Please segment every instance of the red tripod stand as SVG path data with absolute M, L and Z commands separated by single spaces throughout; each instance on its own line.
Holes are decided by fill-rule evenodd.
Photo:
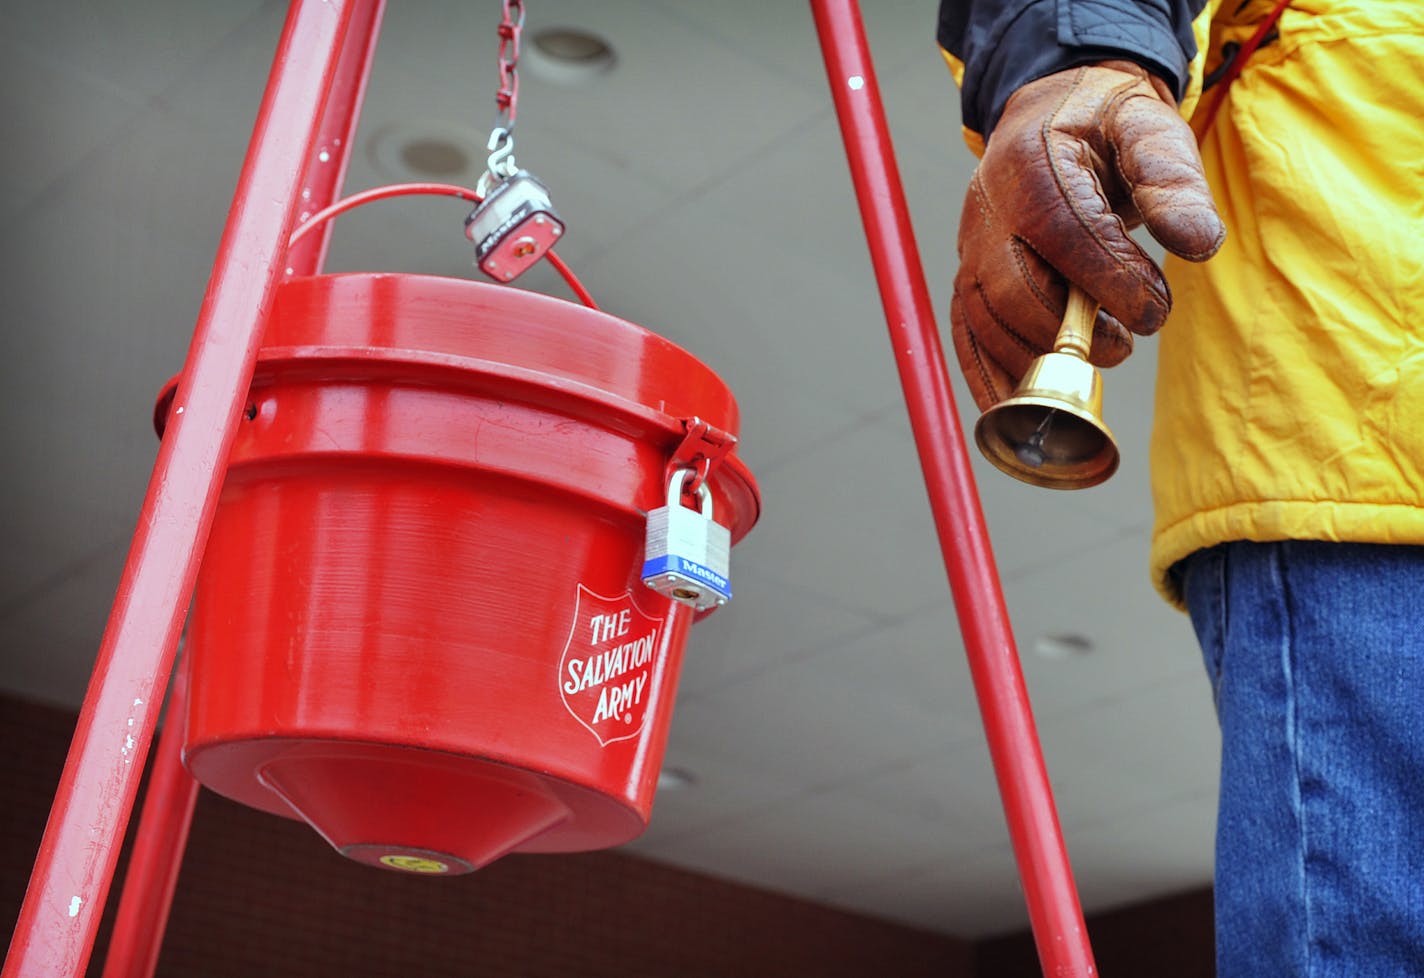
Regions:
M 283 275 L 320 272 L 330 226 L 287 249 L 300 210 L 328 208 L 339 195 L 381 18 L 382 0 L 293 0 L 163 440 L 4 971 L 5 978 L 78 976 L 85 971 L 154 730 L 253 371 L 262 327 Z M 868 50 L 855 0 L 812 0 L 905 395 L 1045 974 L 1086 976 L 1096 973 L 1064 846 L 912 232 Z M 154 760 L 154 785 L 145 804 L 106 975 L 152 974 L 197 788 L 180 765 L 176 723 L 166 731 Z

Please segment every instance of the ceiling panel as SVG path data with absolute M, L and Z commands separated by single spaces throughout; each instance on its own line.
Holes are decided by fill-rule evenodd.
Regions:
M 690 635 L 683 667 L 679 694 L 681 702 L 712 694 L 726 686 L 748 680 L 789 661 L 811 656 L 830 646 L 840 645 L 877 627 L 881 620 L 843 605 L 787 580 L 794 575 L 770 575 L 763 569 L 775 562 L 775 555 L 766 561 L 756 561 L 739 550 L 734 559 L 735 614 L 716 613 L 697 625 Z M 772 646 L 760 636 L 780 635 L 784 639 Z
M 140 113 L 142 101 L 97 79 L 76 74 L 7 37 L 0 40 L 0 116 L 10 134 L 25 134 L 28 138 L 12 138 L 7 141 L 6 179 L 0 186 L 0 215 L 9 221 L 30 198 L 86 163 L 86 158 L 120 131 L 126 122 Z M 63 115 L 66 124 L 53 125 L 56 113 Z M 45 138 L 31 137 L 44 132 Z
M 78 77 L 91 79 L 139 98 L 149 98 L 169 92 L 174 78 L 191 72 L 203 73 L 213 54 L 227 50 L 231 35 L 251 19 L 282 8 L 279 4 L 254 0 L 226 0 L 219 4 L 192 3 L 187 0 L 146 0 L 137 11 L 133 5 L 87 0 L 58 4 L 37 0 L 6 0 L 6 35 L 12 42 L 43 54 L 60 69 Z

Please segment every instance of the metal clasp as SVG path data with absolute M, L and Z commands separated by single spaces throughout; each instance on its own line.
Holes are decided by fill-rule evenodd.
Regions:
M 702 488 L 715 466 L 734 449 L 737 443 L 737 436 L 711 425 L 695 416 L 683 419 L 685 435 L 667 464 L 667 476 L 670 481 L 678 469 L 692 470 L 692 479 L 682 490 L 685 495 L 693 496 Z

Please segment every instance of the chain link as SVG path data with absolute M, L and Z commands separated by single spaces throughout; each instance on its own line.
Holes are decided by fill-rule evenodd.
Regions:
M 496 126 L 512 134 L 517 113 L 518 79 L 517 69 L 521 36 L 525 17 L 525 8 L 522 0 L 503 0 L 503 15 L 498 30 L 499 40 L 499 88 L 496 95 L 498 110 Z
M 524 0 L 503 0 L 502 20 L 498 28 L 499 44 L 498 52 L 499 86 L 496 94 L 497 116 L 487 144 L 489 153 L 486 172 L 482 174 L 477 185 L 477 191 L 481 198 L 487 196 L 494 185 L 514 175 L 518 169 L 514 156 L 514 128 L 517 111 L 519 47 L 525 18 Z

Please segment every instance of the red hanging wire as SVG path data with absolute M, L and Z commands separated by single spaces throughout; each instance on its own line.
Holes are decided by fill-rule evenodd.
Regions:
M 355 208 L 374 201 L 406 195 L 452 196 L 479 204 L 484 198 L 474 190 L 457 185 L 438 183 L 408 183 L 390 185 L 374 188 L 351 195 L 317 212 L 292 232 L 288 244 L 289 249 L 314 229 L 329 220 Z M 544 256 L 561 276 L 580 301 L 589 308 L 600 309 L 591 295 L 566 263 L 551 250 Z
M 1246 43 L 1239 49 L 1226 72 L 1212 91 L 1212 97 L 1206 108 L 1200 115 L 1199 121 L 1194 121 L 1194 128 L 1199 142 L 1203 141 L 1225 99 L 1228 89 L 1240 74 L 1252 54 L 1261 46 L 1292 0 L 1278 0 L 1275 6 Z
M 307 234 L 326 221 L 359 206 L 379 200 L 405 195 L 427 194 L 458 197 L 475 203 L 481 202 L 483 198 L 474 191 L 457 185 L 437 183 L 408 183 L 377 187 L 348 196 L 317 212 L 294 230 L 289 239 L 288 246 L 293 247 Z
M 597 310 L 599 307 L 568 266 L 550 249 L 543 257 L 559 272 L 571 289 L 584 305 Z

